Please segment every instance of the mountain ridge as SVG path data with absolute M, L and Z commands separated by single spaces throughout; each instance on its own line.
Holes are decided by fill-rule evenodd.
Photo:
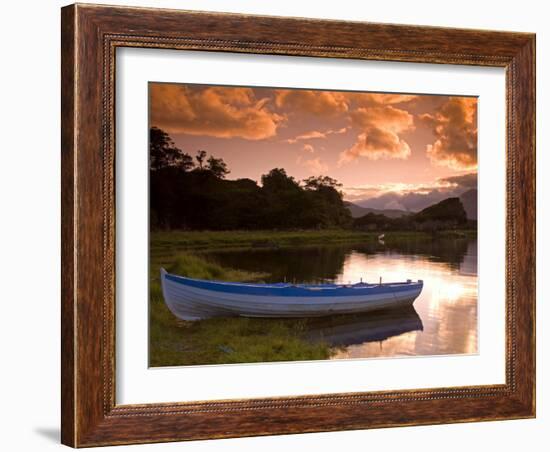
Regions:
M 478 193 L 477 189 L 473 188 L 473 189 L 468 190 L 463 193 L 459 197 L 463 205 L 465 211 L 469 220 L 477 220 L 478 214 Z
M 363 216 L 369 213 L 373 213 L 379 215 L 384 215 L 389 218 L 398 218 L 409 215 L 414 214 L 414 212 L 397 209 L 378 209 L 367 207 L 363 207 L 348 201 L 343 202 L 350 212 L 353 218 L 358 218 Z

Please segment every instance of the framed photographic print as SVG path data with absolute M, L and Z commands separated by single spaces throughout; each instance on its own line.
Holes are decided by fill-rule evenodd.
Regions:
M 535 38 L 533 34 L 85 5 L 62 8 L 62 443 L 76 447 L 522 418 L 535 416 Z

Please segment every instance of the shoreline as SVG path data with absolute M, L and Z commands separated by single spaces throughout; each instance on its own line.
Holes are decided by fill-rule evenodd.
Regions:
M 356 242 L 377 243 L 380 235 L 385 234 L 383 239 L 386 245 L 412 240 L 444 240 L 473 239 L 477 237 L 477 230 L 469 229 L 462 229 L 438 231 L 433 233 L 421 231 L 398 231 L 378 232 L 336 229 L 332 230 L 259 230 L 245 231 L 241 230 L 229 231 L 188 231 L 182 230 L 160 231 L 151 231 L 149 239 L 150 240 L 151 250 L 175 247 L 188 250 L 238 248 L 283 248 L 297 246 L 328 244 L 351 243 Z

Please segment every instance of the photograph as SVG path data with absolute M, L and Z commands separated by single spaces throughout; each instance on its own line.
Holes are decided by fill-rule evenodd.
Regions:
M 323 450 L 395 446 L 427 452 L 444 444 L 462 450 L 492 437 L 494 448 L 507 452 L 540 438 L 545 425 L 540 415 L 540 324 L 537 238 L 538 218 L 536 176 L 537 144 L 543 137 L 536 83 L 545 83 L 546 60 L 537 59 L 548 27 L 534 2 L 494 14 L 492 3 L 457 9 L 449 16 L 436 4 L 336 4 L 327 9 L 293 2 L 245 5 L 166 4 L 123 0 L 121 6 L 81 3 L 20 9 L 42 37 L 26 33 L 12 49 L 21 70 L 5 71 L 17 83 L 8 83 L 9 121 L 6 199 L 15 209 L 5 235 L 15 251 L 4 263 L 13 270 L 13 291 L 8 291 L 7 363 L 23 364 L 23 372 L 8 373 L 8 412 L 25 413 L 5 441 L 26 450 L 138 445 L 155 450 L 162 443 L 186 442 L 186 447 L 258 450 L 304 449 L 305 442 Z M 21 137 L 38 138 L 38 145 L 27 147 L 34 156 L 21 165 Z M 29 257 L 21 248 L 49 251 L 30 262 L 41 265 L 29 281 Z M 28 121 L 27 88 L 31 87 L 41 119 Z M 56 295 L 57 308 L 43 300 L 48 290 Z M 36 402 L 31 420 L 27 414 L 29 394 Z M 50 69 L 36 75 L 42 61 Z
M 149 82 L 149 367 L 478 354 L 477 239 L 478 97 L 437 94 L 365 92 L 281 87 L 231 86 Z

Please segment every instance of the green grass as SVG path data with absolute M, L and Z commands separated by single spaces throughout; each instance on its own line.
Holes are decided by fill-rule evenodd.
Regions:
M 175 248 L 190 250 L 256 247 L 283 247 L 303 245 L 373 242 L 378 240 L 379 232 L 371 232 L 352 230 L 307 230 L 285 231 L 187 231 L 176 230 L 172 231 L 152 231 L 151 236 L 151 251 L 158 254 L 171 254 Z M 430 239 L 434 236 L 428 232 L 406 231 L 393 231 L 385 233 L 385 241 L 388 243 L 413 239 Z M 460 231 L 460 233 L 468 234 L 468 237 L 475 236 L 475 231 Z M 453 231 L 443 231 L 438 234 L 444 234 Z
M 330 348 L 323 343 L 310 343 L 302 338 L 302 327 L 299 321 L 287 320 L 234 318 L 217 318 L 192 322 L 164 322 L 161 337 L 157 337 L 153 329 L 150 366 L 161 366 L 245 363 L 327 359 L 331 354 Z
M 325 230 L 271 231 L 156 231 L 151 233 L 151 242 L 158 251 L 163 248 L 170 249 L 174 244 L 187 249 L 212 249 L 257 246 L 290 246 L 321 243 L 341 243 L 375 238 L 377 234 L 347 230 Z
M 477 230 L 473 229 L 469 229 L 465 230 L 447 230 L 439 232 L 433 235 L 438 238 L 451 239 L 462 239 L 460 238 L 472 239 L 477 237 Z
M 178 320 L 168 309 L 163 300 L 158 273 L 161 263 L 155 262 L 152 266 L 150 289 L 150 367 L 164 366 L 240 363 L 326 359 L 331 356 L 332 350 L 324 343 L 312 343 L 303 339 L 304 324 L 302 320 L 295 320 L 232 318 L 218 318 L 189 322 Z M 254 273 L 223 267 L 200 256 L 186 253 L 182 253 L 172 257 L 168 271 L 195 278 L 237 281 L 252 281 L 260 279 L 266 275 L 259 273 Z
M 266 275 L 264 273 L 254 272 L 250 272 L 223 267 L 216 263 L 209 260 L 203 256 L 199 256 L 191 254 L 184 253 L 176 255 L 172 264 L 166 269 L 171 273 L 188 277 L 209 280 L 216 280 L 242 282 L 248 282 L 257 281 Z

